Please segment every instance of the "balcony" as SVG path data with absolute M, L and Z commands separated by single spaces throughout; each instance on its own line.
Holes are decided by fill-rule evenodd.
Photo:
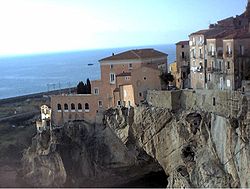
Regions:
M 226 57 L 231 58 L 232 56 L 232 51 L 226 51 Z
M 215 57 L 215 51 L 209 51 L 208 54 L 208 56 Z
M 216 68 L 208 67 L 207 70 L 208 73 L 223 73 L 222 69 L 218 68 Z

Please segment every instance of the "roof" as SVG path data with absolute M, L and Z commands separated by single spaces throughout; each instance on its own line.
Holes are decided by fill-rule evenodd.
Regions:
M 156 58 L 159 58 L 164 56 L 168 56 L 168 55 L 162 52 L 155 50 L 151 48 L 147 49 L 139 49 L 126 51 L 109 57 L 103 58 L 105 59 L 98 60 L 101 61 L 118 60 L 136 59 Z
M 131 72 L 122 72 L 124 73 L 117 74 L 116 77 L 130 76 L 131 76 Z
M 225 29 L 219 28 L 211 28 L 209 29 L 202 30 L 192 33 L 191 35 L 190 33 L 190 37 L 192 35 L 205 35 L 203 36 L 208 37 L 216 35 L 224 31 L 225 31 Z
M 250 38 L 250 32 L 247 30 L 235 30 L 235 31 L 225 37 L 224 39 L 243 39 Z
M 214 39 L 223 38 L 233 33 L 234 32 L 236 31 L 234 30 L 224 30 L 224 31 L 217 33 L 213 35 L 208 36 L 207 39 Z
M 175 44 L 177 45 L 189 45 L 189 41 L 181 41 L 177 43 Z

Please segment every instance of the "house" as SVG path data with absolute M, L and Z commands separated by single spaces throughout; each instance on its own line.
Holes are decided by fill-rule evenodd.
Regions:
M 208 89 L 231 90 L 239 90 L 243 88 L 242 81 L 250 79 L 249 75 L 250 69 L 249 65 L 250 63 L 249 59 L 250 55 L 249 46 L 250 24 L 250 0 L 248 0 L 248 4 L 245 12 L 239 16 L 227 18 L 223 20 L 219 21 L 215 24 L 210 25 L 209 29 L 201 30 L 193 33 L 189 36 L 190 56 L 191 87 L 195 89 Z
M 51 96 L 52 122 L 55 125 L 63 125 L 65 122 L 77 120 L 85 120 L 91 122 L 95 122 L 96 116 L 109 108 L 120 106 L 128 107 L 137 105 L 146 99 L 147 90 L 161 90 L 161 82 L 159 76 L 161 72 L 162 65 L 167 65 L 167 54 L 161 52 L 153 49 L 137 49 L 135 50 L 131 50 L 107 57 L 103 59 L 99 60 L 101 68 L 101 79 L 91 81 L 91 94 L 74 94 L 66 95 L 64 94 Z

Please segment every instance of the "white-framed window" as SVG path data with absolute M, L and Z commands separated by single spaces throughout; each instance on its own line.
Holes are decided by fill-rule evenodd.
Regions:
M 103 107 L 103 101 L 101 100 L 98 101 L 98 106 L 101 107 Z
M 115 84 L 115 74 L 114 73 L 110 73 L 110 82 L 111 84 Z
M 95 95 L 99 95 L 99 88 L 95 87 L 94 89 L 94 93 Z
M 133 67 L 132 63 L 129 63 L 128 66 L 129 69 L 133 69 Z

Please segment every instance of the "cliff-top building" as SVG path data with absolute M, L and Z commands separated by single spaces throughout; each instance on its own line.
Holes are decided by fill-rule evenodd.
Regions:
M 137 50 L 132 50 L 121 53 L 99 60 L 101 68 L 101 79 L 97 80 L 91 81 L 91 94 L 81 94 L 59 95 L 51 96 L 52 122 L 55 125 L 61 125 L 66 122 L 72 120 L 85 120 L 90 122 L 94 122 L 97 114 L 109 108 L 119 106 L 126 106 L 124 107 L 134 106 L 145 100 L 146 96 L 147 90 L 161 90 L 161 83 L 159 75 L 163 71 L 159 68 L 164 68 L 167 63 L 167 56 L 168 55 L 153 49 L 139 49 Z
M 250 24 L 249 26 L 250 18 L 250 0 L 248 0 L 248 4 L 245 12 L 239 16 L 227 18 L 209 26 L 209 29 L 201 30 L 193 33 L 189 36 L 190 56 L 191 85 L 192 88 L 197 89 L 209 89 L 232 90 L 242 89 L 244 80 L 249 80 L 250 64 Z

